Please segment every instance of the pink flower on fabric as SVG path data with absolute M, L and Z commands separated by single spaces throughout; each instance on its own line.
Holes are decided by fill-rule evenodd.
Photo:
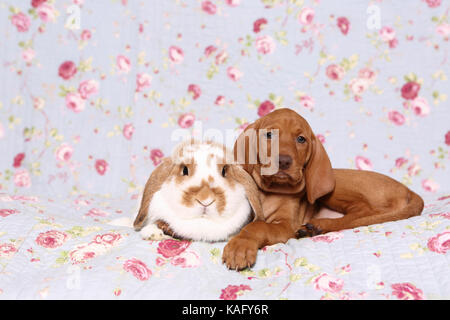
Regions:
M 258 110 L 258 114 L 261 118 L 262 117 L 266 115 L 271 112 L 271 111 L 275 109 L 275 106 L 271 101 L 267 100 L 263 102 L 262 102 L 259 107 Z
M 189 247 L 190 243 L 189 241 L 180 241 L 171 239 L 167 239 L 160 242 L 159 241 L 157 252 L 162 255 L 166 258 L 171 258 L 181 254 L 183 252 Z
M 258 33 L 261 31 L 268 22 L 267 19 L 263 18 L 259 18 L 261 19 L 257 19 L 253 24 L 253 32 Z
M 0 258 L 10 258 L 18 251 L 16 247 L 12 244 L 6 243 L 0 243 Z
M 445 143 L 445 144 L 450 146 L 450 130 L 445 134 L 445 138 L 444 136 L 445 140 L 444 139 Z
M 427 4 L 430 8 L 435 8 L 439 6 L 440 6 L 442 0 L 425 0 Z
M 73 149 L 69 144 L 65 143 L 63 143 L 57 148 L 55 152 L 55 156 L 58 161 L 66 162 L 69 161 L 73 153 Z
M 69 92 L 71 93 L 67 93 L 65 99 L 66 107 L 76 113 L 78 113 L 84 110 L 85 108 L 85 101 L 77 91 L 77 93 Z
M 187 128 L 191 127 L 194 123 L 195 119 L 195 115 L 191 113 L 185 113 L 180 116 L 178 120 L 178 125 L 182 128 Z
M 312 23 L 313 19 L 314 19 L 315 13 L 314 9 L 310 8 L 305 8 L 301 10 L 298 16 L 298 19 L 300 23 L 304 25 L 308 25 Z
M 131 140 L 132 137 L 135 130 L 134 125 L 130 123 L 125 125 L 124 124 L 123 131 L 123 135 L 127 140 Z
M 345 74 L 345 70 L 344 68 L 340 66 L 335 64 L 330 64 L 326 69 L 326 74 L 329 79 L 338 81 L 342 79 L 343 78 Z
M 180 254 L 176 256 L 171 260 L 171 264 L 175 266 L 178 266 L 184 268 L 189 268 L 198 267 L 201 263 L 200 259 L 198 255 L 198 254 L 193 251 L 185 251 Z
M 188 93 L 192 96 L 193 100 L 195 100 L 199 98 L 201 94 L 201 89 L 198 85 L 194 84 L 190 84 L 188 87 Z
M 215 4 L 210 1 L 204 1 L 201 3 L 201 7 L 204 12 L 208 14 L 212 15 L 216 14 L 217 10 L 217 8 Z
M 274 52 L 276 46 L 275 42 L 272 37 L 271 37 L 267 35 L 256 38 L 255 42 L 255 46 L 257 50 L 258 53 L 265 54 L 270 54 Z
M 405 119 L 404 115 L 399 112 L 394 110 L 395 111 L 390 111 L 388 114 L 388 119 L 394 124 L 399 126 L 404 124 L 405 120 Z
M 49 230 L 51 231 L 44 232 L 39 234 L 35 240 L 36 243 L 41 246 L 47 248 L 53 249 L 61 246 L 67 241 L 68 237 L 69 236 L 65 233 L 60 231 L 54 230 Z
M 420 97 L 416 97 L 412 102 L 412 109 L 415 115 L 423 117 L 429 114 L 430 112 L 430 108 L 428 102 L 425 98 Z
M 25 157 L 25 153 L 19 153 L 14 157 L 13 162 L 13 167 L 15 168 L 19 168 L 21 166 L 22 162 L 23 161 Z
M 134 277 L 141 281 L 144 281 L 149 279 L 152 274 L 151 270 L 146 266 L 146 264 L 139 260 L 135 258 L 133 258 L 125 261 L 123 265 L 123 269 L 127 272 L 131 273 Z
M 125 73 L 129 73 L 129 72 L 131 69 L 131 63 L 128 57 L 127 57 L 123 55 L 118 55 L 116 59 L 116 64 L 119 70 Z
M 234 67 L 229 67 L 227 70 L 227 74 L 230 79 L 234 81 L 238 81 L 243 75 L 243 73 L 238 69 Z
M 422 182 L 422 186 L 425 191 L 431 192 L 435 192 L 439 189 L 440 185 L 433 181 L 428 179 L 424 179 Z
M 348 19 L 345 17 L 339 17 L 337 20 L 337 25 L 340 30 L 343 33 L 341 34 L 347 35 L 350 27 L 350 23 Z
M 388 42 L 395 39 L 396 34 L 394 29 L 393 28 L 388 26 L 385 26 L 380 29 L 379 34 L 381 38 L 384 42 Z
M 107 162 L 106 161 L 102 159 L 97 159 L 95 163 L 95 168 L 98 173 L 98 174 L 103 175 L 107 172 L 109 166 Z
M 6 217 L 10 215 L 19 213 L 21 211 L 14 209 L 0 209 L 0 217 Z
M 322 273 L 312 279 L 312 282 L 316 290 L 320 290 L 331 293 L 336 293 L 341 291 L 344 285 L 344 281 L 341 279 L 333 277 L 326 273 Z
M 450 252 L 450 231 L 446 231 L 446 232 L 441 233 L 429 239 L 427 245 L 430 251 L 441 254 L 446 254 L 449 250 Z
M 74 76 L 77 72 L 77 68 L 74 62 L 70 61 L 64 61 L 60 66 L 58 70 L 58 75 L 65 80 L 68 80 Z
M 92 80 L 86 80 L 80 83 L 79 88 L 78 86 L 78 91 L 80 95 L 83 99 L 87 99 L 98 92 L 99 86 L 98 82 L 96 80 L 90 79 Z
M 18 187 L 20 187 L 29 188 L 31 185 L 31 179 L 29 173 L 27 169 L 20 169 L 15 172 L 13 180 L 14 180 L 14 184 Z
M 358 170 L 372 170 L 373 166 L 369 158 L 358 156 L 355 159 L 355 163 Z
M 219 298 L 219 299 L 226 300 L 236 300 L 238 296 L 243 294 L 246 291 L 250 291 L 252 290 L 250 286 L 246 285 L 228 285 L 226 288 L 221 290 L 221 294 Z
M 409 283 L 399 283 L 391 285 L 393 295 L 402 300 L 423 300 L 424 298 L 423 291 L 414 286 L 413 284 Z
M 146 88 L 150 87 L 152 79 L 151 75 L 150 75 L 147 73 L 138 73 L 136 77 L 136 84 L 137 86 L 136 91 L 139 92 Z
M 332 232 L 325 234 L 312 237 L 311 240 L 314 242 L 323 242 L 330 243 L 340 239 L 344 237 L 344 234 L 341 232 Z
M 418 93 L 421 87 L 420 84 L 417 83 L 413 81 L 411 81 L 407 83 L 403 85 L 403 86 L 401 89 L 401 94 L 404 99 L 410 100 L 414 100 L 418 95 Z
M 150 153 L 150 158 L 155 166 L 159 165 L 161 163 L 162 159 L 164 156 L 163 152 L 159 149 L 152 149 Z
M 30 26 L 31 22 L 30 18 L 28 16 L 21 12 L 15 14 L 11 17 L 11 21 L 14 26 L 16 27 L 19 32 L 24 32 L 28 31 Z
M 182 49 L 176 46 L 171 46 L 169 49 L 169 58 L 173 63 L 177 64 L 181 63 L 184 59 L 184 53 Z

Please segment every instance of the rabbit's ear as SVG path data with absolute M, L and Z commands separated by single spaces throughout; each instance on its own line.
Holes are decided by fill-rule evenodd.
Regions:
M 247 198 L 249 201 L 254 213 L 254 220 L 264 220 L 264 218 L 260 196 L 260 192 L 256 184 L 251 176 L 239 165 L 230 165 L 230 169 L 231 177 L 243 186 L 245 190 Z
M 155 169 L 150 176 L 145 186 L 138 215 L 137 215 L 133 224 L 135 230 L 139 231 L 143 226 L 147 218 L 150 203 L 155 192 L 159 191 L 162 185 L 169 175 L 172 170 L 173 166 L 172 160 L 169 158 L 164 158 L 162 163 L 157 167 Z

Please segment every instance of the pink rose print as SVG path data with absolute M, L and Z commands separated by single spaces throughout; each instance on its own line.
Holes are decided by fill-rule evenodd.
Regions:
M 446 254 L 448 250 L 449 252 L 450 250 L 450 231 L 446 231 L 446 232 L 441 233 L 429 239 L 427 245 L 429 250 L 440 254 Z
M 159 241 L 157 252 L 167 258 L 175 257 L 183 252 L 189 247 L 190 243 L 189 241 L 180 241 L 171 239 L 167 239 L 160 242 Z
M 375 81 L 376 77 L 376 73 L 372 70 L 368 68 L 364 68 L 360 70 L 358 74 L 358 77 L 361 78 L 368 80 L 371 84 Z
M 221 294 L 219 298 L 219 299 L 226 300 L 236 300 L 238 296 L 242 295 L 245 291 L 250 291 L 252 290 L 250 286 L 246 285 L 228 285 L 226 288 L 221 290 Z
M 227 74 L 230 79 L 234 81 L 238 81 L 243 75 L 243 73 L 238 69 L 234 67 L 229 67 L 227 70 Z
M 350 23 L 348 19 L 345 17 L 339 17 L 337 20 L 337 25 L 340 30 L 343 33 L 341 34 L 347 35 L 350 27 Z
M 116 59 L 116 64 L 119 70 L 120 71 L 128 74 L 131 69 L 131 63 L 128 57 L 127 57 L 123 55 L 118 55 Z
M 384 42 L 388 42 L 394 40 L 396 35 L 395 31 L 392 27 L 386 26 L 385 26 L 381 28 L 379 32 L 381 38 Z
M 29 173 L 27 169 L 20 169 L 16 171 L 14 175 L 14 183 L 17 187 L 21 187 L 28 188 L 31 186 L 31 179 Z
M 392 294 L 401 300 L 423 300 L 424 296 L 422 290 L 416 288 L 413 284 L 409 283 L 399 283 L 391 285 L 392 291 L 393 289 Z
M 184 53 L 182 49 L 176 46 L 171 46 L 169 49 L 169 57 L 172 62 L 176 64 L 178 64 L 182 62 L 184 58 Z
M 122 235 L 118 233 L 107 233 L 100 235 L 96 235 L 92 243 L 101 244 L 105 245 L 106 246 L 113 246 L 117 244 L 122 238 Z
M 78 91 L 82 99 L 87 99 L 98 92 L 99 86 L 98 82 L 96 80 L 90 79 L 92 80 L 88 80 L 81 82 L 78 88 Z
M 191 113 L 187 113 L 181 115 L 178 120 L 178 125 L 182 128 L 187 128 L 191 127 L 194 123 L 195 119 L 195 115 Z
M 228 53 L 227 55 L 226 51 L 222 51 L 216 55 L 215 60 L 216 65 L 224 64 L 228 57 Z
M 13 214 L 19 213 L 19 211 L 15 209 L 0 209 L 0 217 L 4 217 L 3 218 Z
M 271 37 L 267 35 L 256 38 L 255 42 L 255 46 L 256 48 L 258 53 L 265 54 L 270 54 L 274 52 L 276 46 L 274 41 L 272 37 Z
M 272 111 L 275 107 L 274 105 L 271 101 L 267 100 L 260 104 L 260 105 L 258 109 L 258 114 L 261 118 L 262 117 L 266 115 Z
M 403 85 L 403 86 L 401 89 L 401 94 L 404 99 L 409 100 L 413 100 L 417 97 L 421 86 L 418 83 L 411 81 L 407 83 Z
M 125 261 L 123 265 L 123 269 L 127 272 L 129 272 L 136 278 L 141 281 L 144 281 L 149 279 L 152 274 L 151 270 L 146 266 L 146 264 L 139 260 L 135 258 L 133 258 Z
M 138 73 L 136 79 L 136 86 L 137 84 L 136 92 L 139 92 L 146 88 L 150 87 L 152 79 L 152 78 L 149 74 L 145 73 Z
M 105 174 L 109 166 L 107 162 L 106 161 L 102 159 L 97 159 L 95 163 L 95 168 L 98 173 L 98 174 L 103 175 Z
M 310 8 L 305 8 L 301 10 L 298 17 L 298 21 L 302 24 L 304 25 L 308 25 L 312 23 L 313 19 L 314 19 L 315 13 L 314 9 Z
M 426 99 L 421 97 L 416 97 L 412 102 L 412 109 L 415 115 L 423 117 L 429 114 L 430 112 L 429 104 L 428 103 Z
M 408 170 L 408 175 L 412 177 L 413 176 L 417 175 L 420 171 L 421 168 L 420 167 L 418 164 L 415 163 L 410 166 L 409 166 L 407 170 Z
M 69 161 L 73 153 L 73 149 L 69 144 L 65 143 L 63 143 L 57 148 L 55 152 L 55 156 L 58 161 L 67 162 Z
M 171 260 L 171 264 L 175 266 L 178 266 L 184 268 L 189 268 L 198 267 L 200 264 L 200 259 L 197 253 L 196 253 L 192 251 L 185 251 L 180 254 L 176 256 Z
M 400 112 L 396 111 L 390 111 L 388 114 L 388 119 L 394 124 L 399 126 L 404 124 L 405 120 L 405 118 Z
M 95 218 L 96 217 L 105 217 L 109 215 L 109 213 L 100 209 L 96 208 L 92 208 L 84 215 L 86 216 Z
M 76 93 L 70 92 L 69 94 L 68 92 L 65 98 L 66 107 L 76 113 L 78 113 L 84 110 L 85 108 L 85 101 L 78 92 Z
M 74 62 L 70 61 L 64 61 L 60 66 L 58 70 L 58 75 L 65 80 L 68 80 L 74 76 L 77 72 L 77 68 Z
M 42 3 L 44 4 L 39 5 L 37 9 L 37 13 L 40 19 L 45 22 L 54 21 L 55 21 L 56 17 L 56 13 L 54 8 L 53 6 L 46 3 Z
M 161 163 L 162 159 L 164 156 L 163 152 L 159 149 L 152 149 L 150 153 L 150 158 L 155 166 L 159 165 Z
M 268 22 L 267 19 L 263 18 L 259 18 L 261 19 L 257 19 L 253 24 L 253 32 L 258 33 L 263 29 Z
M 91 39 L 92 35 L 91 31 L 87 29 L 83 30 L 80 36 L 81 40 L 83 41 L 87 41 Z
M 341 232 L 332 232 L 325 234 L 312 237 L 311 240 L 314 242 L 323 242 L 330 243 L 340 239 L 344 237 L 344 234 Z
M 228 5 L 232 7 L 235 7 L 239 5 L 241 0 L 225 0 L 225 1 L 227 4 Z
M 215 46 L 211 45 L 209 46 L 207 46 L 204 51 L 204 55 L 207 57 L 208 57 L 216 51 L 218 49 Z
M 400 168 L 405 164 L 409 161 L 408 160 L 402 157 L 398 158 L 397 158 L 395 162 L 395 166 L 398 168 Z
M 358 170 L 372 170 L 373 167 L 371 162 L 368 158 L 360 156 L 357 156 L 355 159 L 355 163 Z
M 360 95 L 365 91 L 367 90 L 370 84 L 370 83 L 367 79 L 363 78 L 355 78 L 350 81 L 349 86 L 354 95 Z
M 14 157 L 13 162 L 13 167 L 15 168 L 19 168 L 21 166 L 22 162 L 23 161 L 25 157 L 25 153 L 19 153 Z
M 203 11 L 211 15 L 212 15 L 216 14 L 217 8 L 215 4 L 210 1 L 204 1 L 201 3 L 201 7 Z
M 446 38 L 450 35 L 450 24 L 448 23 L 442 23 L 436 27 L 436 33 Z
M 430 8 L 434 8 L 440 6 L 441 2 L 441 0 L 425 0 L 427 4 Z
M 333 277 L 326 273 L 322 273 L 312 279 L 312 282 L 316 290 L 320 290 L 331 293 L 336 293 L 342 290 L 342 289 L 344 285 L 344 281 L 341 279 Z
M 31 3 L 32 7 L 36 8 L 40 6 L 42 4 L 48 1 L 46 0 L 32 0 Z
M 220 95 L 216 98 L 215 103 L 215 105 L 221 106 L 222 105 L 225 103 L 225 97 L 221 95 Z
M 329 79 L 338 81 L 342 79 L 343 78 L 345 74 L 345 70 L 344 68 L 340 66 L 335 64 L 330 64 L 326 69 L 326 74 Z
M 35 56 L 35 52 L 32 48 L 28 48 L 22 51 L 22 56 L 23 60 L 28 64 L 26 65 L 30 65 Z
M 445 135 L 445 144 L 449 146 L 450 146 L 450 129 Z
M 310 96 L 306 95 L 299 97 L 299 99 L 300 105 L 308 109 L 312 109 L 314 107 L 315 103 L 314 98 Z
M 31 22 L 30 18 L 28 16 L 21 12 L 19 12 L 11 17 L 11 21 L 13 25 L 18 29 L 16 30 L 20 32 L 24 32 L 28 31 L 30 26 Z
M 198 85 L 194 84 L 190 84 L 188 87 L 188 93 L 192 96 L 193 100 L 195 100 L 199 98 L 201 94 L 201 89 Z
M 39 234 L 35 241 L 37 244 L 43 247 L 53 249 L 61 246 L 67 241 L 68 237 L 69 236 L 65 233 L 60 231 L 55 230 L 52 230 Z
M 0 243 L 0 258 L 10 258 L 18 251 L 16 247 L 14 245 L 7 243 Z
M 132 137 L 135 129 L 133 125 L 134 124 L 129 123 L 129 124 L 124 125 L 123 130 L 123 135 L 127 140 L 131 140 Z
M 426 179 L 422 181 L 422 186 L 425 191 L 431 192 L 435 192 L 439 189 L 440 185 L 435 182 L 431 180 L 427 179 Z

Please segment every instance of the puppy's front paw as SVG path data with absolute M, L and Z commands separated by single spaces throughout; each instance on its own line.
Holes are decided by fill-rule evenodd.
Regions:
M 312 237 L 323 233 L 320 227 L 318 226 L 316 226 L 310 223 L 308 223 L 304 225 L 296 232 L 296 237 L 297 239 L 305 237 Z
M 141 237 L 145 240 L 161 240 L 165 239 L 170 238 L 164 234 L 162 230 L 158 228 L 155 224 L 150 223 L 144 227 L 140 232 Z
M 223 252 L 222 259 L 223 263 L 230 269 L 235 270 L 241 270 L 245 268 L 250 267 L 255 263 L 258 249 L 257 241 L 250 239 L 237 236 L 232 238 L 225 247 Z

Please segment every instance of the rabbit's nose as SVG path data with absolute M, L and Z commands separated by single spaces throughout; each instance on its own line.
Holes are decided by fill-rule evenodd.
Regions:
M 196 201 L 204 207 L 208 207 L 209 206 L 215 202 L 215 200 L 210 201 L 209 203 L 200 201 L 201 200 L 196 199 Z

